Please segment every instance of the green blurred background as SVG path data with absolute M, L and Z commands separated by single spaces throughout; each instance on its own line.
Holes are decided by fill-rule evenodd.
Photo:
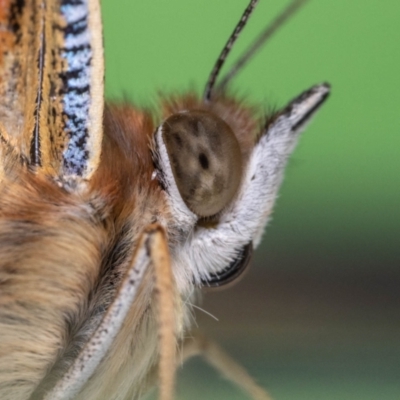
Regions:
M 216 340 L 250 372 L 278 400 L 300 399 L 383 400 L 400 399 L 400 112 L 400 2 L 392 0 L 314 1 L 309 2 L 264 48 L 234 82 L 234 88 L 264 109 L 269 105 L 280 106 L 309 86 L 324 81 L 332 83 L 332 95 L 304 135 L 289 165 L 273 218 L 263 242 L 256 254 L 252 270 L 238 285 L 226 291 L 206 294 L 202 307 L 218 318 L 218 322 L 200 311 L 197 318 L 200 329 Z M 158 90 L 178 93 L 193 87 L 200 93 L 216 58 L 247 4 L 247 0 L 158 0 L 146 1 L 124 0 L 103 0 L 106 59 L 106 94 L 109 99 L 128 98 L 143 105 L 154 105 Z M 225 381 L 200 359 L 193 359 L 185 365 L 179 376 L 178 399 L 246 399 L 245 395 Z M 256 35 L 288 2 L 279 0 L 262 0 L 229 59 L 233 61 Z

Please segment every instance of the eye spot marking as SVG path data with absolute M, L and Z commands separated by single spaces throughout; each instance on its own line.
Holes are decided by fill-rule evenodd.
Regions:
M 177 146 L 177 147 L 181 149 L 183 146 L 183 142 L 181 137 L 179 133 L 175 133 L 172 135 L 175 142 Z
M 188 133 L 190 133 L 196 137 L 200 136 L 199 135 L 199 130 L 201 129 L 201 125 L 199 121 L 196 119 L 190 119 L 186 122 L 188 122 L 188 127 L 189 125 L 190 129 L 188 129 Z
M 198 157 L 201 167 L 206 170 L 209 168 L 209 161 L 207 157 L 204 153 L 200 153 Z
M 173 166 L 175 166 L 179 165 L 179 161 L 176 157 L 175 155 L 171 155 L 170 158 L 171 156 L 171 162 Z M 182 172 L 178 167 L 175 172 L 176 172 L 177 175 L 180 179 L 182 176 Z

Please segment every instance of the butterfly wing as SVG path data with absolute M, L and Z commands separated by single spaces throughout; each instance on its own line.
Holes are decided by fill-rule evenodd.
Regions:
M 103 55 L 99 0 L 0 0 L 0 272 L 0 398 L 6 400 L 28 399 L 58 359 L 69 342 L 68 327 L 78 325 L 85 314 L 85 302 L 98 277 L 101 264 L 101 251 L 107 244 L 107 235 L 97 223 L 95 211 L 76 195 L 72 182 L 91 179 L 99 163 L 102 138 L 103 108 Z M 67 191 L 59 187 L 59 182 L 72 190 Z
M 0 134 L 2 142 L 15 149 L 29 166 L 38 171 L 67 181 L 72 178 L 88 179 L 96 171 L 100 156 L 102 137 L 103 93 L 103 59 L 102 32 L 99 1 L 95 0 L 72 1 L 68 0 L 29 0 L 22 2 L 8 0 L 2 2 L 0 14 Z

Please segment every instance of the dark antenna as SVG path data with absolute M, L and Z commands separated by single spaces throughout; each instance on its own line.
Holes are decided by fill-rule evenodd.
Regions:
M 222 51 L 210 75 L 204 91 L 204 99 L 206 102 L 210 101 L 211 96 L 216 80 L 221 69 L 231 49 L 239 34 L 246 24 L 250 16 L 257 4 L 259 0 L 251 0 L 249 4 L 245 10 L 241 18 L 230 37 Z
M 309 0 L 293 0 L 261 33 L 247 50 L 233 65 L 218 85 L 218 90 L 223 90 L 233 78 L 244 66 L 261 48 L 273 35 L 287 20 L 295 15 L 295 13 Z

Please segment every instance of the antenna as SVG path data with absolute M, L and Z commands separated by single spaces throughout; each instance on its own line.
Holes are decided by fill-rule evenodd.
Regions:
M 245 65 L 261 48 L 273 35 L 278 29 L 282 27 L 284 23 L 288 21 L 308 0 L 294 0 L 267 26 L 250 46 L 247 50 L 235 63 L 226 74 L 218 85 L 218 89 L 220 90 L 224 89 L 227 85 L 234 77 Z
M 249 4 L 242 15 L 241 19 L 237 24 L 233 32 L 229 38 L 220 55 L 216 62 L 207 82 L 204 93 L 204 100 L 209 103 L 215 84 L 215 82 L 222 67 L 229 53 L 240 33 L 246 24 L 258 2 L 258 0 L 251 0 Z

